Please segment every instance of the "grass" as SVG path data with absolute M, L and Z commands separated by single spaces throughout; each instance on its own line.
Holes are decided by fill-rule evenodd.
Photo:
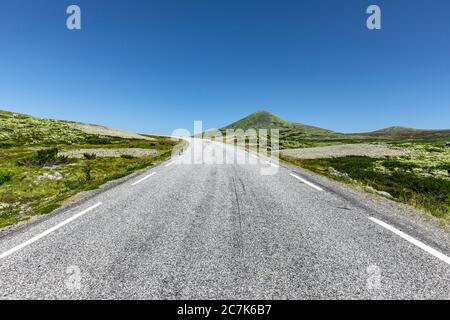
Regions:
M 0 151 L 0 228 L 28 219 L 33 216 L 48 213 L 59 207 L 66 201 L 81 191 L 93 190 L 107 182 L 120 178 L 170 157 L 172 150 L 179 143 L 169 138 L 152 136 L 155 140 L 126 139 L 115 137 L 91 135 L 67 126 L 66 122 L 53 120 L 39 119 L 25 115 L 16 115 L 8 112 L 0 111 L 0 134 L 4 139 Z M 63 157 L 57 153 L 72 150 L 93 148 L 136 148 L 153 149 L 158 151 L 154 156 L 136 157 L 100 157 L 87 153 L 82 159 Z
M 447 169 L 448 164 L 441 163 L 427 164 L 427 167 L 422 167 L 420 162 L 412 162 L 401 157 L 373 158 L 362 156 L 347 156 L 336 158 L 310 159 L 296 159 L 288 157 L 282 157 L 282 159 L 299 166 L 334 179 L 348 183 L 371 187 L 376 190 L 389 193 L 394 200 L 411 205 L 424 210 L 434 216 L 450 221 L 450 180 L 448 172 L 442 168 Z

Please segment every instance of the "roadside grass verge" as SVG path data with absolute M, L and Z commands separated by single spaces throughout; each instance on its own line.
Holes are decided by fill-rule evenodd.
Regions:
M 114 138 L 114 142 L 107 145 L 101 144 L 77 144 L 45 146 L 41 146 L 34 144 L 30 146 L 10 146 L 6 148 L 0 149 L 0 228 L 28 219 L 32 216 L 48 213 L 61 206 L 63 202 L 79 192 L 96 189 L 105 183 L 128 175 L 134 172 L 162 161 L 170 157 L 172 150 L 180 142 L 166 138 L 159 138 L 155 141 Z M 134 157 L 125 156 L 121 157 L 95 157 L 90 153 L 82 158 L 61 157 L 57 153 L 73 149 L 88 148 L 106 148 L 138 148 L 157 149 L 158 151 L 154 156 Z
M 328 177 L 345 183 L 370 187 L 378 191 L 386 192 L 391 196 L 393 200 L 411 205 L 426 211 L 434 216 L 450 221 L 450 179 L 445 177 L 446 172 L 442 170 L 442 176 L 430 175 L 425 172 L 420 171 L 421 167 L 419 164 L 409 163 L 395 158 L 373 158 L 365 156 L 350 156 L 335 158 L 309 159 L 300 159 L 284 156 L 280 158 L 285 161 Z M 445 164 L 437 164 L 432 168 L 439 170 L 441 165 L 445 167 Z

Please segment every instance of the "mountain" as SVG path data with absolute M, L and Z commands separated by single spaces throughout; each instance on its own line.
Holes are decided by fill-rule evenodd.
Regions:
M 253 113 L 248 116 L 229 125 L 222 129 L 237 129 L 239 128 L 245 130 L 252 128 L 254 129 L 267 128 L 265 129 L 286 127 L 290 125 L 290 123 L 271 113 L 265 110 L 261 110 Z
M 287 121 L 265 110 L 261 110 L 251 114 L 250 115 L 227 126 L 222 128 L 221 130 L 232 129 L 240 129 L 247 130 L 251 128 L 256 129 L 280 129 L 280 137 L 284 138 L 297 139 L 329 138 L 342 138 L 346 135 L 325 129 L 294 122 Z
M 246 117 L 220 129 L 224 135 L 227 129 L 240 129 L 247 130 L 251 128 L 256 130 L 261 129 L 279 129 L 280 148 L 284 149 L 289 148 L 298 148 L 302 147 L 315 146 L 322 143 L 345 142 L 365 140 L 370 139 L 367 137 L 357 136 L 344 134 L 321 128 L 300 123 L 287 121 L 265 110 L 262 110 L 255 112 Z
M 358 135 L 373 137 L 387 138 L 404 139 L 409 139 L 432 138 L 445 138 L 450 137 L 450 129 L 438 130 L 426 130 L 410 128 L 402 127 L 398 126 L 389 127 L 371 132 L 363 133 L 359 133 Z

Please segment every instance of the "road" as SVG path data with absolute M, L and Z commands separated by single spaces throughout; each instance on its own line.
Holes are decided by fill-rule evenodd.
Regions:
M 376 201 L 365 195 L 308 173 L 275 164 L 262 156 L 257 163 L 214 164 L 228 146 L 194 139 L 186 153 L 92 197 L 69 209 L 3 235 L 0 239 L 0 299 L 303 299 L 450 299 L 450 285 L 449 238 L 447 233 L 400 211 L 395 206 Z M 258 160 L 244 151 L 238 150 L 237 155 Z M 210 150 L 203 154 L 203 162 L 199 150 Z M 194 164 L 186 163 L 194 159 Z

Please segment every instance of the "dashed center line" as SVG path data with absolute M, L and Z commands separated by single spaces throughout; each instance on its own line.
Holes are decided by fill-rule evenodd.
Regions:
M 449 257 L 442 253 L 434 249 L 420 241 L 410 236 L 390 225 L 373 217 L 369 217 L 370 220 L 374 222 L 388 230 L 392 232 L 423 250 L 432 255 L 448 264 L 450 264 L 450 257 Z
M 319 191 L 323 191 L 323 189 L 316 185 L 296 175 L 292 173 L 290 175 L 295 178 L 306 184 L 315 189 Z
M 85 214 L 94 209 L 102 204 L 102 202 L 100 202 L 86 209 L 66 220 L 49 229 L 34 237 L 15 247 L 1 254 L 0 255 L 0 259 L 2 259 L 27 246 L 51 233 Z
M 131 184 L 133 186 L 134 186 L 146 180 L 152 176 L 156 174 L 156 172 L 154 172 L 137 181 Z

